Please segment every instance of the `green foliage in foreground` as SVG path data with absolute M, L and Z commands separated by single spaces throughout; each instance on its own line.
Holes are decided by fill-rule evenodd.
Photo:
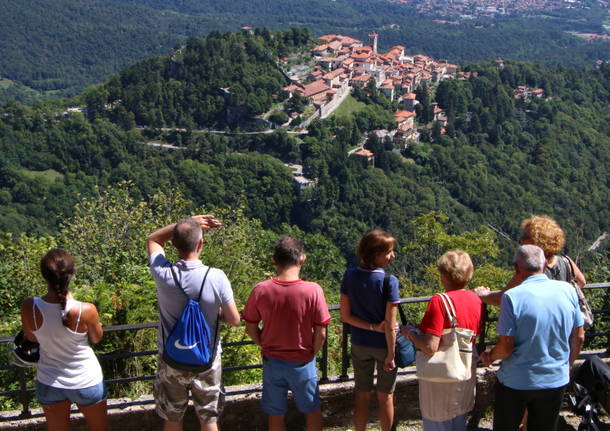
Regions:
M 472 258 L 475 269 L 471 286 L 486 285 L 494 289 L 501 289 L 511 276 L 510 272 L 496 267 L 495 262 L 500 252 L 496 240 L 495 235 L 489 228 L 481 227 L 474 231 L 468 231 L 458 234 L 447 233 L 445 224 L 449 220 L 446 215 L 436 212 L 432 212 L 423 215 L 413 220 L 414 232 L 413 239 L 406 244 L 401 251 L 408 257 L 406 272 L 410 277 L 408 282 L 409 288 L 406 296 L 425 296 L 430 295 L 441 290 L 440 276 L 436 267 L 436 261 L 444 252 L 454 249 L 461 249 L 467 252 Z M 433 291 L 427 286 L 434 286 Z

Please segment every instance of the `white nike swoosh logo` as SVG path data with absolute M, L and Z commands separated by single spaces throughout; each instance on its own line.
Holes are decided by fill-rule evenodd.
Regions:
M 195 344 L 189 346 L 185 346 L 180 343 L 180 340 L 176 340 L 174 344 L 174 346 L 178 349 L 185 350 L 189 350 L 194 348 L 198 343 L 197 341 Z

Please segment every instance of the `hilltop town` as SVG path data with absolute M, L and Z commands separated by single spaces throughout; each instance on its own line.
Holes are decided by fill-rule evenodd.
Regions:
M 437 60 L 423 54 L 407 55 L 403 45 L 396 45 L 384 53 L 378 51 L 378 33 L 370 32 L 368 44 L 348 36 L 333 34 L 318 37 L 320 43 L 311 49 L 312 67 L 301 65 L 289 68 L 287 73 L 291 83 L 282 89 L 290 96 L 284 107 L 288 106 L 295 95 L 300 99 L 310 103 L 313 108 L 303 118 L 296 112 L 290 112 L 294 122 L 284 115 L 286 122 L 282 127 L 304 127 L 317 118 L 327 118 L 352 94 L 358 91 L 365 94 L 375 89 L 399 108 L 394 111 L 394 128 L 368 131 L 380 139 L 390 140 L 396 151 L 408 149 L 414 141 L 420 141 L 420 130 L 436 128 L 441 135 L 446 133 L 447 115 L 437 102 L 429 100 L 431 114 L 428 119 L 417 118 L 417 106 L 420 102 L 416 93 L 417 89 L 425 86 L 432 93 L 437 84 L 446 79 L 468 80 L 477 73 L 461 71 L 457 65 Z M 544 89 L 527 87 L 522 85 L 513 89 L 513 99 L 528 102 L 535 98 L 545 98 Z M 364 146 L 364 139 L 357 148 L 350 149 L 349 154 L 361 157 L 371 164 L 375 164 L 375 154 Z M 289 165 L 294 171 L 294 178 L 301 189 L 311 186 L 314 182 L 302 176 L 302 167 L 298 165 Z M 504 60 L 498 58 L 494 65 L 500 69 L 505 67 Z M 288 63 L 288 58 L 280 58 L 280 63 Z
M 406 55 L 404 46 L 396 45 L 384 54 L 378 51 L 378 34 L 373 32 L 369 34 L 368 46 L 359 40 L 346 36 L 333 34 L 321 36 L 319 39 L 324 42 L 314 47 L 311 52 L 317 64 L 306 77 L 291 76 L 291 84 L 283 89 L 291 95 L 297 93 L 311 101 L 316 111 L 315 115 L 325 119 L 342 103 L 350 92 L 357 87 L 364 88 L 372 83 L 390 100 L 400 100 L 401 109 L 395 112 L 397 128 L 389 134 L 396 143 L 404 147 L 409 140 L 417 140 L 419 136 L 415 123 L 415 107 L 418 103 L 414 91 L 424 84 L 429 87 L 445 79 L 458 77 L 465 80 L 469 77 L 469 73 L 457 72 L 458 66 L 444 61 L 437 61 L 425 55 Z M 434 106 L 434 120 L 441 123 L 441 127 L 445 127 L 446 117 L 442 109 Z

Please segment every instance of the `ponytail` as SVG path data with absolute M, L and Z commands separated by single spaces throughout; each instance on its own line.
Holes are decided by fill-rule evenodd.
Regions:
M 74 273 L 74 263 L 72 258 L 69 253 L 62 249 L 57 248 L 49 251 L 43 256 L 40 266 L 42 275 L 47 282 L 49 287 L 54 290 L 60 300 L 62 321 L 64 326 L 68 326 L 66 306 L 69 284 Z

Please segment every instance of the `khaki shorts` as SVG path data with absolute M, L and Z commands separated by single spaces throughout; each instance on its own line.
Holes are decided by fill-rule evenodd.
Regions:
M 159 356 L 158 363 L 158 369 L 153 389 L 157 414 L 163 419 L 171 421 L 181 421 L 188 405 L 189 393 L 191 394 L 196 414 L 202 424 L 216 422 L 222 411 L 224 404 L 224 388 L 221 383 L 222 368 L 221 363 L 221 355 L 218 354 L 211 368 L 201 373 L 178 370 L 167 365 Z
M 394 392 L 397 373 L 397 367 L 390 371 L 384 371 L 384 361 L 388 350 L 379 348 L 375 348 L 352 344 L 351 354 L 354 371 L 355 387 L 355 391 L 365 392 L 369 392 L 375 388 L 374 381 L 375 363 L 377 366 L 377 383 L 376 388 L 377 392 L 390 393 Z

